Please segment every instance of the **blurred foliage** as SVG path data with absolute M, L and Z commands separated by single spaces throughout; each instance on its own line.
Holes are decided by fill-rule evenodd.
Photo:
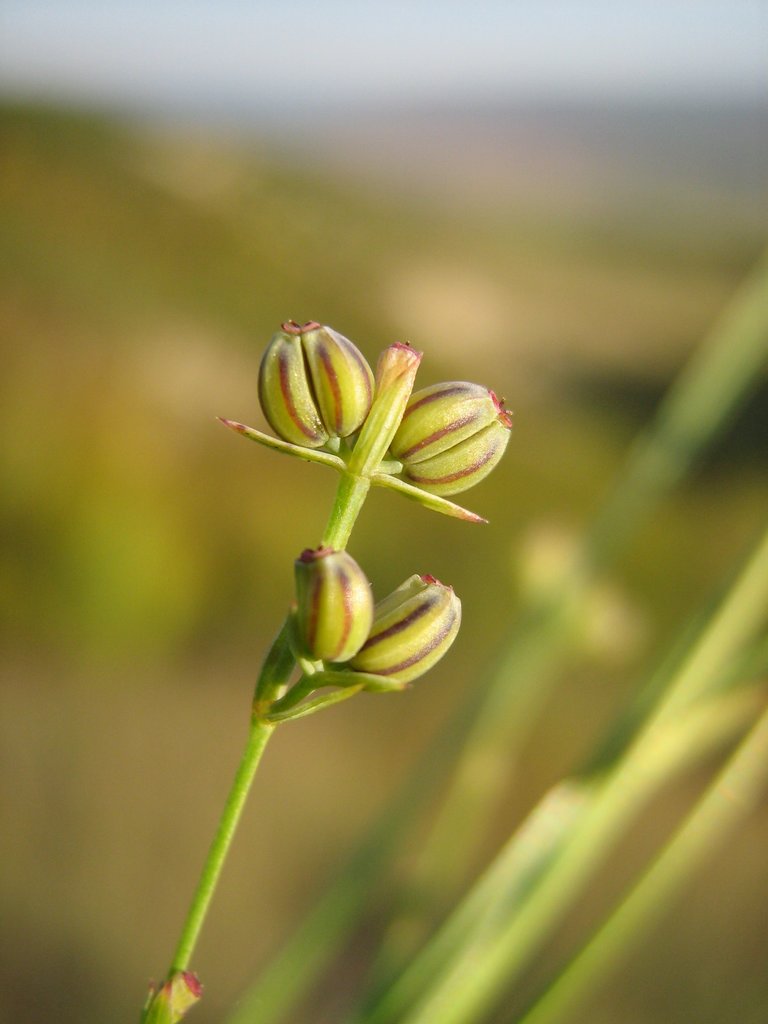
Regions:
M 371 360 L 387 342 L 407 339 L 426 353 L 418 385 L 457 376 L 480 380 L 504 394 L 516 416 L 516 432 L 502 468 L 465 502 L 491 519 L 491 528 L 477 529 L 439 519 L 388 494 L 373 494 L 351 546 L 382 594 L 412 571 L 428 571 L 453 583 L 465 602 L 466 625 L 442 677 L 423 685 L 445 687 L 446 705 L 467 685 L 478 651 L 493 651 L 515 613 L 517 582 L 535 587 L 590 514 L 667 382 L 760 250 L 761 223 L 722 215 L 694 224 L 683 212 L 625 206 L 616 217 L 558 205 L 535 215 L 501 199 L 482 212 L 468 203 L 437 201 L 313 164 L 312 157 L 261 143 L 7 103 L 1 108 L 0 269 L 2 474 L 0 600 L 10 685 L 3 691 L 2 752 L 7 804 L 3 901 L 11 976 L 0 1018 L 96 1021 L 129 1015 L 142 999 L 135 980 L 167 955 L 228 778 L 256 662 L 290 599 L 292 557 L 320 535 L 335 485 L 332 475 L 247 445 L 214 423 L 219 413 L 263 426 L 256 402 L 256 370 L 263 346 L 281 320 L 318 318 L 351 336 Z M 226 978 L 198 1015 L 211 1022 L 288 925 L 360 823 L 369 817 L 435 726 L 433 707 L 415 687 L 408 704 L 370 698 L 282 737 L 253 800 L 260 805 L 235 861 L 201 966 Z M 587 746 L 646 658 L 685 619 L 690 602 L 715 581 L 764 515 L 766 494 L 764 390 L 698 474 L 641 535 L 616 577 L 607 581 L 585 619 L 588 634 L 560 699 L 531 750 L 524 804 Z M 656 1009 L 667 1020 L 686 1020 L 684 1007 L 715 1005 L 735 974 L 724 975 L 717 999 L 706 986 L 682 1008 L 672 985 L 653 988 Z M 700 939 L 702 907 L 676 925 L 680 950 Z M 265 894 L 251 882 L 275 857 L 285 881 Z M 736 884 L 724 915 L 749 922 L 750 899 Z M 187 778 L 195 795 L 191 815 L 174 782 Z M 50 964 L 48 982 L 35 989 L 33 964 Z M 745 961 L 741 980 L 755 986 L 755 958 Z M 635 1004 L 621 1020 L 654 1020 Z M 649 949 L 643 977 L 660 967 Z M 520 815 L 515 801 L 499 833 Z M 614 1020 L 618 1001 L 598 1020 Z

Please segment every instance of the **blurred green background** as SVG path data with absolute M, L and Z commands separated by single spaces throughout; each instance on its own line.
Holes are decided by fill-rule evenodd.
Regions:
M 561 558 L 589 519 L 666 387 L 761 253 L 768 224 L 766 96 L 546 99 L 464 98 L 459 84 L 450 98 L 311 107 L 233 117 L 233 105 L 104 103 L 104 96 L 7 87 L 0 111 L 2 158 L 0 262 L 2 477 L 2 828 L 0 1020 L 97 1022 L 135 1019 L 146 979 L 165 968 L 245 735 L 248 702 L 258 664 L 291 599 L 293 557 L 319 539 L 334 491 L 334 475 L 244 443 L 214 422 L 219 414 L 264 427 L 256 397 L 257 368 L 264 345 L 281 321 L 318 319 L 350 336 L 372 362 L 386 343 L 404 339 L 425 352 L 418 383 L 469 377 L 505 395 L 517 424 L 503 465 L 463 502 L 491 519 L 482 529 L 439 517 L 389 494 L 372 494 L 349 547 L 383 596 L 411 572 L 429 572 L 453 584 L 465 603 L 463 630 L 449 658 L 403 697 L 368 696 L 280 731 L 266 758 L 195 962 L 208 988 L 195 1020 L 218 1021 L 318 893 L 345 851 L 407 776 L 416 756 L 500 648 L 524 593 Z M 549 785 L 572 768 L 703 597 L 717 585 L 766 516 L 766 390 L 764 384 L 695 474 L 642 532 L 600 591 L 575 654 L 528 748 L 525 773 L 497 823 L 498 842 Z M 592 1023 L 763 1021 L 768 1007 L 765 864 L 767 812 L 709 869 L 589 1005 Z M 334 999 L 359 976 L 382 909 L 374 902 L 360 942 L 329 984 L 331 1010 L 310 1010 L 296 1022 L 334 1021 Z M 687 778 L 656 809 L 648 835 L 661 835 L 701 779 Z

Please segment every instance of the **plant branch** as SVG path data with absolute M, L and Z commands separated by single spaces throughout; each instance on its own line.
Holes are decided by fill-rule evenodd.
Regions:
M 171 972 L 187 970 L 228 852 L 243 810 L 255 773 L 274 726 L 254 716 L 251 720 L 248 741 L 237 771 L 190 907 L 172 963 Z

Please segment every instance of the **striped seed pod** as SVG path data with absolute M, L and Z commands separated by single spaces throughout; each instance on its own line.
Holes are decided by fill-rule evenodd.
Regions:
M 455 494 L 467 489 L 480 481 L 496 466 L 506 449 L 512 426 L 512 417 L 494 393 L 485 387 L 467 382 L 447 382 L 426 387 L 412 395 L 391 445 L 392 455 L 403 464 L 403 475 L 406 480 L 430 492 L 441 495 Z
M 383 676 L 402 682 L 408 682 L 423 674 L 445 654 L 457 635 L 461 619 L 461 603 L 451 587 L 444 585 L 430 575 L 413 575 L 391 594 L 375 606 L 373 623 L 368 639 L 350 663 L 350 667 L 359 671 Z
M 296 630 L 300 653 L 309 658 L 333 662 L 346 662 L 359 651 L 369 633 L 373 616 L 373 600 L 369 582 L 359 564 L 346 552 L 326 547 L 304 550 L 295 563 L 295 575 L 297 599 Z
M 367 416 L 373 398 L 373 374 L 367 362 L 354 344 L 336 331 L 315 322 L 299 325 L 289 320 L 273 337 L 262 359 L 259 372 L 259 397 L 263 412 L 274 431 L 285 440 L 309 448 L 321 448 L 331 437 L 346 437 L 358 430 Z

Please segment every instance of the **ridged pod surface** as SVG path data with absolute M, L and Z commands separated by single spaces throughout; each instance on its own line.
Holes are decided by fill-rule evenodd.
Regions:
M 332 329 L 313 322 L 302 325 L 289 321 L 273 336 L 262 359 L 259 372 L 259 399 L 265 416 L 275 433 L 286 441 L 309 448 L 321 448 L 332 437 L 346 437 L 358 430 L 367 416 L 373 397 L 373 374 L 366 360 L 351 341 Z
M 350 668 L 383 676 L 402 682 L 409 682 L 429 670 L 447 651 L 456 637 L 461 622 L 461 603 L 451 587 L 443 584 L 430 575 L 413 575 L 391 594 L 376 605 L 370 634 L 359 652 L 350 663 Z
M 296 632 L 301 653 L 307 658 L 332 662 L 345 662 L 358 652 L 368 636 L 373 618 L 373 600 L 368 579 L 360 566 L 347 552 L 326 548 L 304 550 L 295 563 L 295 574 L 297 605 L 296 614 Z
M 500 461 L 509 439 L 512 425 L 511 415 L 491 390 L 476 384 L 461 381 L 436 384 L 418 391 L 412 395 L 391 445 L 392 455 L 403 464 L 403 477 L 410 482 L 440 496 L 454 494 L 467 489 L 482 480 Z

